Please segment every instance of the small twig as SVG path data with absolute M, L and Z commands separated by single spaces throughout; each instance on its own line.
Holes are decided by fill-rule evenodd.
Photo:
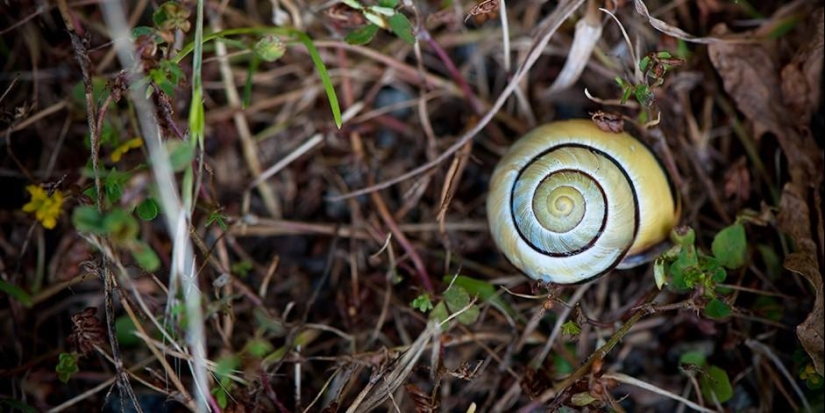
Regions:
M 745 344 L 752 350 L 765 355 L 775 365 L 782 375 L 789 383 L 805 408 L 805 411 L 812 412 L 811 407 L 805 395 L 797 384 L 797 382 L 790 373 L 782 362 L 769 347 L 756 340 L 750 339 L 746 339 Z
M 651 384 L 621 373 L 607 373 L 601 376 L 605 379 L 612 379 L 622 383 L 635 386 L 644 389 L 680 402 L 697 411 L 705 413 L 716 413 L 716 411 L 706 408 L 676 394 Z
M 474 112 L 481 114 L 481 107 L 475 95 L 466 80 L 461 74 L 447 53 L 429 33 L 422 25 L 419 29 L 418 38 L 425 41 L 433 50 L 442 62 L 453 80 L 459 87 L 469 102 Z

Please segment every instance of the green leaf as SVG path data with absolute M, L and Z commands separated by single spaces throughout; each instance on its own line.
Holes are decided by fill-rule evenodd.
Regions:
M 654 263 L 654 279 L 658 289 L 661 290 L 667 282 L 667 276 L 665 270 L 665 260 L 661 258 L 657 258 Z
M 389 17 L 394 15 L 397 13 L 394 9 L 386 7 L 378 6 L 370 6 L 365 9 L 366 14 L 372 14 Z
M 669 287 L 676 291 L 691 290 L 695 285 L 695 280 L 690 275 L 696 272 L 695 269 L 698 263 L 698 258 L 694 247 L 690 246 L 686 246 L 681 249 L 677 258 L 670 266 L 670 273 L 672 277 Z
M 221 356 L 217 361 L 213 372 L 217 378 L 221 379 L 231 374 L 240 364 L 240 358 L 236 355 Z
M 97 234 L 103 234 L 107 231 L 104 225 L 104 217 L 94 206 L 80 206 L 74 209 L 72 217 L 72 222 L 76 230 L 80 232 L 85 232 Z
M 721 403 L 725 402 L 732 398 L 733 394 L 733 389 L 728 376 L 726 372 L 717 366 L 711 365 L 703 375 L 699 379 L 701 392 L 705 400 L 712 403 L 714 399 Z
M 66 383 L 68 382 L 72 375 L 78 372 L 79 368 L 77 364 L 77 355 L 73 353 L 59 353 L 59 361 L 55 369 L 61 382 Z
M 374 24 L 383 29 L 388 29 L 389 27 L 386 17 L 380 14 L 376 13 L 370 8 L 363 10 L 363 16 L 372 24 Z
M 31 296 L 25 291 L 21 288 L 4 280 L 0 279 L 0 291 L 5 293 L 10 296 L 14 298 L 26 307 L 30 308 L 33 304 Z
M 193 150 L 192 146 L 196 144 L 200 145 L 203 140 L 205 128 L 205 111 L 203 103 L 202 89 L 198 88 L 193 91 L 192 98 L 192 103 L 190 107 L 189 118 L 189 123 L 190 133 L 192 137 L 192 145 L 187 145 Z M 178 165 L 179 169 L 175 169 L 175 171 L 181 170 L 189 163 L 183 161 L 184 165 Z M 174 170 L 175 161 L 171 159 Z M 191 156 L 194 157 L 194 152 Z
M 459 314 L 456 318 L 459 322 L 465 325 L 470 325 L 476 322 L 480 314 L 480 310 L 477 305 L 473 305 L 468 308 Z
M 784 306 L 775 299 L 776 298 L 760 295 L 762 296 L 757 297 L 753 305 L 753 311 L 758 315 L 764 318 L 775 321 L 781 320 L 784 314 Z
M 449 313 L 446 306 L 443 301 L 438 303 L 430 313 L 430 318 L 439 322 L 440 323 L 444 323 L 447 319 L 449 317 Z
M 554 373 L 560 376 L 567 375 L 573 373 L 575 369 L 572 363 L 559 352 L 553 352 L 553 361 Z M 575 354 L 576 352 L 575 346 L 571 345 L 571 342 L 564 345 L 571 354 Z
M 321 79 L 324 86 L 333 115 L 336 126 L 340 129 L 342 125 L 342 121 L 340 108 L 336 93 L 323 61 L 309 36 L 302 32 L 296 30 L 293 33 L 305 46 Z
M 232 264 L 230 269 L 232 273 L 237 274 L 239 277 L 244 278 L 248 276 L 250 272 L 254 269 L 254 265 L 251 261 L 247 260 L 242 260 Z
M 274 350 L 273 345 L 267 340 L 259 338 L 255 338 L 247 342 L 244 348 L 247 353 L 252 356 L 258 358 L 262 358 Z
M 415 44 L 416 40 L 411 23 L 405 15 L 401 13 L 397 13 L 388 18 L 388 22 L 391 29 L 399 38 L 410 44 Z
M 570 400 L 573 405 L 578 407 L 582 407 L 587 406 L 598 400 L 588 392 L 581 392 L 579 393 L 573 394 Z
M 455 312 L 460 310 L 465 307 L 470 303 L 470 296 L 464 288 L 460 286 L 453 285 L 449 289 L 445 291 L 444 296 L 444 301 L 451 312 Z
M 731 308 L 725 303 L 717 298 L 714 298 L 709 301 L 705 307 L 704 311 L 706 316 L 710 318 L 716 319 L 720 319 L 728 316 L 731 312 Z
M 286 335 L 287 329 L 282 320 L 271 316 L 263 309 L 259 307 L 254 307 L 253 314 L 257 325 L 266 332 L 269 336 L 282 337 Z
M 378 0 L 378 5 L 382 7 L 389 8 L 394 8 L 399 5 L 399 0 Z
M 783 271 L 782 261 L 772 246 L 762 244 L 757 245 L 757 249 L 764 263 L 764 269 L 769 279 L 776 280 L 780 277 Z
M 139 218 L 145 221 L 150 221 L 157 217 L 159 210 L 159 205 L 154 199 L 150 197 L 145 199 L 137 206 L 136 211 Z
M 687 351 L 680 356 L 679 365 L 693 365 L 697 366 L 701 368 L 706 365 L 706 357 L 702 352 L 693 350 L 695 351 Z
M 156 271 L 160 266 L 160 259 L 151 247 L 141 240 L 135 240 L 130 243 L 130 250 L 134 259 L 135 259 L 139 266 L 148 272 Z
M 724 266 L 731 269 L 739 268 L 744 265 L 746 260 L 747 244 L 745 230 L 742 224 L 737 222 L 732 225 L 725 228 L 718 233 L 714 239 L 711 246 L 714 257 Z
M 227 408 L 228 404 L 228 396 L 226 390 L 221 387 L 215 387 L 211 389 L 211 393 L 215 398 L 218 405 L 222 410 Z
M 142 36 L 151 36 L 155 37 L 155 29 L 151 27 L 145 26 L 137 26 L 130 31 L 130 39 L 134 40 Z
M 191 26 L 188 20 L 190 13 L 189 9 L 175 1 L 169 1 L 162 4 L 158 8 L 153 14 L 153 22 L 158 29 L 166 31 L 180 30 L 185 32 L 189 30 Z
M 443 280 L 448 284 L 452 282 L 456 285 L 465 289 L 470 296 L 476 296 L 485 302 L 489 303 L 500 311 L 507 314 L 511 317 L 515 319 L 523 317 L 509 305 L 501 296 L 498 289 L 493 285 L 487 281 L 475 279 L 467 276 L 457 275 L 459 276 L 445 276 Z
M 116 326 L 117 338 L 119 344 L 124 347 L 137 347 L 143 341 L 135 334 L 137 330 L 133 321 L 128 315 L 122 315 L 116 319 L 115 326 Z
M 566 335 L 577 336 L 581 333 L 581 329 L 573 320 L 569 320 L 563 324 L 561 328 L 562 333 Z
M 111 236 L 116 242 L 121 243 L 127 242 L 135 239 L 139 231 L 139 225 L 136 219 L 130 214 L 121 208 L 114 208 L 106 214 L 103 220 L 104 233 Z
M 639 64 L 639 68 L 641 72 L 645 72 L 647 70 L 648 66 L 650 63 L 650 58 L 647 56 L 645 56 L 645 57 L 641 59 Z
M 131 177 L 131 174 L 126 172 L 120 172 L 115 168 L 113 168 L 109 171 L 108 171 L 103 182 L 104 192 L 109 203 L 115 203 L 120 200 L 123 194 L 123 187 Z
M 364 7 L 361 3 L 356 0 L 342 0 L 342 3 L 354 9 L 358 10 L 362 10 Z
M 474 323 L 480 314 L 479 308 L 475 305 L 468 307 L 471 300 L 470 296 L 464 288 L 455 284 L 444 293 L 444 301 L 451 314 L 461 312 L 456 318 L 460 323 L 467 325 Z
M 9 398 L 0 398 L 0 412 L 7 412 L 12 413 L 18 411 L 22 413 L 37 413 L 37 410 L 31 406 L 21 401 Z M 8 410 L 5 408 L 2 406 L 7 406 Z
M 377 32 L 379 28 L 377 25 L 371 23 L 356 29 L 347 34 L 344 39 L 348 44 L 357 45 L 363 45 L 369 43 L 373 38 Z
M 213 224 L 213 223 L 217 223 L 222 230 L 225 231 L 229 228 L 224 218 L 219 211 L 214 211 L 210 213 L 210 214 L 205 224 L 207 228 Z
M 429 295 L 425 293 L 418 296 L 410 303 L 411 307 L 423 313 L 425 313 L 433 309 L 433 305 Z
M 655 98 L 654 94 L 648 85 L 642 84 L 638 84 L 634 89 L 633 93 L 636 99 L 642 106 L 647 107 L 651 106 Z

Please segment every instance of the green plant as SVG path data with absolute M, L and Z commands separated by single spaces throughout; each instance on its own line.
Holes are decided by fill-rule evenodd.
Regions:
M 343 4 L 359 11 L 362 15 L 369 23 L 350 32 L 345 38 L 346 43 L 360 45 L 367 44 L 373 39 L 379 28 L 390 31 L 401 39 L 410 44 L 414 44 L 416 40 L 410 21 L 405 15 L 397 11 L 399 0 L 378 0 L 378 5 L 368 6 L 363 5 L 357 0 L 343 0 Z
M 79 368 L 77 364 L 78 356 L 76 353 L 59 353 L 59 361 L 55 369 L 61 382 L 66 383 L 68 382 L 72 375 L 78 372 Z
M 655 95 L 653 90 L 664 84 L 665 76 L 670 70 L 684 63 L 684 60 L 676 57 L 668 51 L 658 51 L 649 53 L 641 59 L 638 64 L 639 69 L 642 73 L 642 77 L 641 81 L 635 82 L 631 81 L 617 75 L 614 80 L 620 88 L 622 93 L 621 98 L 621 103 L 624 104 L 632 97 L 641 105 L 644 110 L 640 113 L 641 119 L 639 120 L 645 121 L 650 118 L 649 113 L 655 101 Z
M 229 41 L 231 36 L 250 35 L 262 37 L 267 36 L 279 36 L 281 41 L 288 45 L 292 42 L 297 41 L 305 47 L 321 80 L 328 99 L 336 126 L 340 128 L 342 124 L 341 112 L 337 96 L 327 69 L 317 49 L 308 35 L 296 29 L 287 27 L 249 27 L 245 28 L 230 29 L 204 35 L 201 44 L 215 40 Z M 202 95 L 198 95 L 197 90 L 193 97 L 192 102 L 200 102 L 200 104 L 193 104 L 190 114 L 190 129 L 194 122 L 200 124 L 203 119 Z M 177 64 L 194 51 L 197 41 L 185 45 L 171 61 Z M 254 51 L 254 45 L 244 46 Z
M 704 355 L 697 351 L 689 351 L 682 354 L 679 362 L 681 370 L 687 374 L 691 375 L 698 374 L 698 380 L 701 393 L 704 399 L 712 404 L 715 400 L 722 404 L 733 397 L 733 388 L 726 372 L 717 366 L 708 363 Z
M 147 271 L 156 271 L 160 265 L 160 260 L 152 248 L 144 241 L 138 239 L 139 226 L 133 215 L 120 207 L 115 207 L 105 212 L 101 212 L 92 206 L 80 206 L 75 209 L 72 218 L 73 225 L 79 231 L 108 237 L 117 245 L 129 251 L 138 264 Z
M 712 256 L 698 250 L 695 245 L 696 238 L 693 229 L 685 227 L 675 229 L 672 233 L 671 237 L 675 245 L 672 249 L 656 260 L 654 271 L 657 284 L 660 288 L 665 284 L 675 292 L 695 291 L 702 300 L 704 315 L 715 319 L 724 318 L 732 312 L 730 306 L 720 298 L 722 292 L 717 286 L 727 278 L 727 270 L 742 267 L 746 261 L 747 245 L 743 223 L 738 221 L 717 233 L 712 244 Z

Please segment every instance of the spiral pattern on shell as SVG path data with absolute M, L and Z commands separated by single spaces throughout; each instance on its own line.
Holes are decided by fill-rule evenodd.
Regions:
M 626 133 L 615 134 L 602 131 L 587 119 L 552 123 L 533 130 L 513 145 L 499 163 L 493 175 L 487 203 L 488 217 L 495 241 L 507 258 L 518 268 L 533 278 L 556 283 L 577 283 L 602 275 L 616 267 L 627 257 L 642 252 L 663 240 L 677 221 L 678 205 L 667 175 L 648 148 Z

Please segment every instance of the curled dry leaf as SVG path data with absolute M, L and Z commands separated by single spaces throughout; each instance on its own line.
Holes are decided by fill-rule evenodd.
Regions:
M 823 306 L 823 289 L 822 268 L 817 257 L 822 255 L 823 216 L 821 206 L 822 202 L 823 164 L 822 153 L 813 138 L 808 123 L 819 99 L 819 83 L 822 75 L 823 35 L 823 9 L 819 8 L 811 17 L 815 34 L 807 37 L 809 43 L 802 46 L 789 64 L 780 69 L 777 56 L 771 52 L 770 43 L 744 44 L 713 43 L 708 48 L 710 59 L 723 81 L 725 89 L 735 102 L 737 107 L 754 125 L 755 138 L 768 131 L 775 135 L 787 160 L 790 181 L 784 185 L 777 220 L 778 228 L 790 236 L 795 246 L 795 252 L 787 256 L 784 263 L 785 268 L 806 278 L 814 288 L 814 307 L 804 322 L 797 327 L 797 335 L 802 345 L 811 357 L 818 373 L 823 374 L 825 364 Z M 728 30 L 722 25 L 714 27 L 714 33 L 722 35 Z
M 105 341 L 106 337 L 106 333 L 98 318 L 95 316 L 97 309 L 93 307 L 89 307 L 80 313 L 72 315 L 72 332 L 68 339 L 69 343 L 79 352 L 85 356 L 97 346 L 102 345 Z
M 634 0 L 635 9 L 637 13 L 643 16 L 653 28 L 673 37 L 689 42 L 711 44 L 719 42 L 732 41 L 741 41 L 745 39 L 733 36 L 724 36 L 698 37 L 690 34 L 675 26 L 673 26 L 664 21 L 652 16 L 644 2 L 640 0 Z
M 550 93 L 565 89 L 573 85 L 578 79 L 589 61 L 596 44 L 601 37 L 602 31 L 602 27 L 601 22 L 597 19 L 594 21 L 586 15 L 576 23 L 573 43 L 570 48 L 564 65 L 561 71 L 554 81 L 549 90 Z
M 782 97 L 785 105 L 792 114 L 796 116 L 795 123 L 809 124 L 812 110 L 819 104 L 821 96 L 820 82 L 822 75 L 824 58 L 823 53 L 823 40 L 825 13 L 825 9 L 820 8 L 813 15 L 815 32 L 810 39 L 810 43 L 805 45 L 795 54 L 790 63 L 784 66 L 781 72 L 781 83 Z
M 807 204 L 803 189 L 792 183 L 788 183 L 785 187 L 782 195 L 779 214 L 777 218 L 779 227 L 788 233 L 795 242 L 796 252 L 789 254 L 784 261 L 785 268 L 806 278 L 812 284 L 815 294 L 814 307 L 802 324 L 797 326 L 797 335 L 801 343 L 812 359 L 818 374 L 822 375 L 825 358 L 823 351 L 825 347 L 825 330 L 824 315 L 825 295 L 823 295 L 823 278 L 817 262 L 816 244 L 811 237 L 810 226 L 810 210 Z M 822 223 L 821 209 L 817 220 Z M 819 201 L 821 206 L 821 197 Z
M 591 118 L 600 130 L 607 132 L 620 133 L 624 131 L 624 120 L 620 114 L 605 112 L 600 110 L 595 112 L 591 112 Z
M 742 157 L 732 165 L 725 174 L 724 190 L 726 198 L 735 198 L 739 201 L 747 200 L 750 192 L 750 176 L 747 165 L 746 158 Z

